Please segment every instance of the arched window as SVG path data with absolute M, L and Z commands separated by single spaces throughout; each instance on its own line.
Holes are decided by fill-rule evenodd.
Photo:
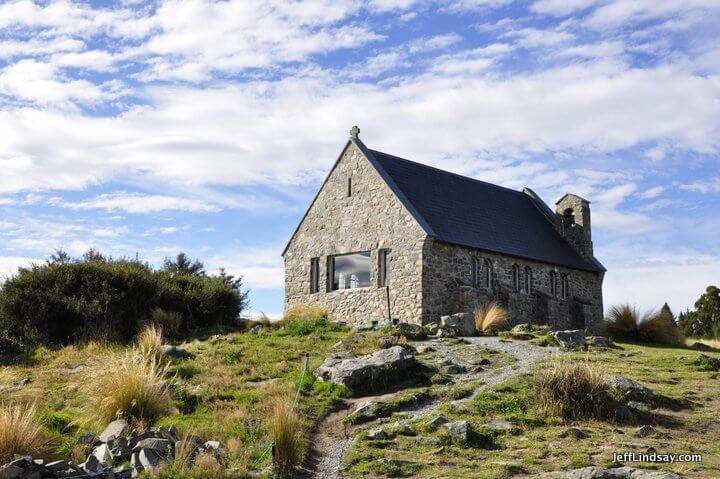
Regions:
M 486 288 L 490 288 L 492 283 L 492 263 L 486 258 L 483 262 L 483 286 Z
M 569 291 L 568 290 L 568 283 L 567 276 L 564 272 L 560 277 L 560 297 L 564 300 L 568 298 Z
M 477 288 L 480 284 L 480 262 L 478 258 L 472 256 L 471 263 L 471 284 Z
M 533 292 L 533 284 L 532 271 L 530 267 L 525 267 L 524 270 L 524 289 L 525 293 L 530 294 Z
M 515 291 L 519 291 L 520 287 L 520 273 L 519 268 L 517 265 L 513 265 L 512 268 L 512 286 Z
M 550 292 L 551 296 L 556 298 L 557 296 L 557 275 L 555 271 L 551 271 L 549 275 L 550 288 Z

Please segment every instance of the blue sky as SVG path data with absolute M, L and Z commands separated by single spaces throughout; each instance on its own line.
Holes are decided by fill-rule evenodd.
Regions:
M 347 138 L 349 128 L 356 123 L 367 146 L 515 189 L 530 186 L 551 204 L 569 190 L 591 200 L 595 253 L 606 266 L 605 304 L 628 301 L 648 308 L 666 301 L 676 310 L 690 306 L 709 283 L 720 283 L 720 3 L 715 0 L 432 0 L 196 1 L 125 2 L 5 1 L 0 8 L 0 276 L 62 248 L 78 256 L 92 246 L 115 256 L 135 256 L 156 264 L 182 249 L 214 270 L 222 266 L 247 279 L 253 312 L 281 313 L 283 292 L 282 248 Z

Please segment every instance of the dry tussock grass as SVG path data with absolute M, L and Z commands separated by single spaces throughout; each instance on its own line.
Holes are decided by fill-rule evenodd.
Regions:
M 498 331 L 505 327 L 507 324 L 509 317 L 507 310 L 505 309 L 496 302 L 491 302 L 485 304 L 474 311 L 475 325 L 477 333 L 486 334 Z
M 675 345 L 685 344 L 681 332 L 671 317 L 653 310 L 642 312 L 635 306 L 629 304 L 613 305 L 603 323 L 604 334 L 612 337 L 634 341 L 643 341 L 655 343 Z
M 26 454 L 35 457 L 42 457 L 51 451 L 51 444 L 36 420 L 36 408 L 34 404 L 26 405 L 18 403 L 0 404 L 0 464 L 6 463 L 13 458 L 14 454 Z
M 534 374 L 534 380 L 536 396 L 540 409 L 549 414 L 558 416 L 568 419 L 594 418 L 603 419 L 609 412 L 608 407 L 610 399 L 609 388 L 605 381 L 605 373 L 595 365 L 587 362 L 570 362 L 555 360 L 537 369 Z
M 275 443 L 276 449 L 275 453 L 276 465 L 280 471 L 289 472 L 301 465 L 305 457 L 306 445 L 306 441 L 304 435 L 304 428 L 301 419 L 297 413 L 291 409 L 292 405 L 289 400 L 275 399 L 273 406 L 273 412 L 269 422 L 269 432 L 271 437 Z
M 285 313 L 282 320 L 288 321 L 312 319 L 327 317 L 326 311 L 321 307 L 317 305 L 298 304 L 289 308 Z
M 141 332 L 138 334 L 136 342 L 137 342 L 138 353 L 142 360 L 148 364 L 153 363 L 160 364 L 163 358 L 163 354 L 162 350 L 163 340 L 162 328 L 154 324 L 149 324 L 143 328 Z
M 118 361 L 110 363 L 104 371 L 95 374 L 89 385 L 88 393 L 91 405 L 90 415 L 102 426 L 118 418 L 123 418 L 136 424 L 140 422 L 151 424 L 161 417 L 173 412 L 173 399 L 165 379 L 167 368 L 154 360 L 149 362 L 144 361 L 133 355 L 128 355 Z

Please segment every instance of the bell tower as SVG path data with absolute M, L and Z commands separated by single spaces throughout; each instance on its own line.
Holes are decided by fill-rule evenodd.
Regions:
M 591 225 L 590 202 L 574 194 L 567 193 L 560 200 L 556 202 L 556 227 L 561 234 L 565 237 L 582 257 L 587 259 L 593 257 L 593 247 L 591 233 Z

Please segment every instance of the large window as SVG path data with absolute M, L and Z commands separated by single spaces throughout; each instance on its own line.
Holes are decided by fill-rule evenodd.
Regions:
M 378 278 L 378 283 L 380 287 L 389 286 L 391 266 L 391 249 L 382 249 L 379 251 Z
M 371 261 L 371 256 L 368 250 L 363 252 L 340 255 L 330 257 L 328 264 L 329 267 L 328 276 L 332 281 L 330 285 L 332 290 L 339 290 L 366 287 L 370 287 Z
M 319 290 L 319 258 L 311 258 L 310 267 L 310 293 L 317 293 Z

